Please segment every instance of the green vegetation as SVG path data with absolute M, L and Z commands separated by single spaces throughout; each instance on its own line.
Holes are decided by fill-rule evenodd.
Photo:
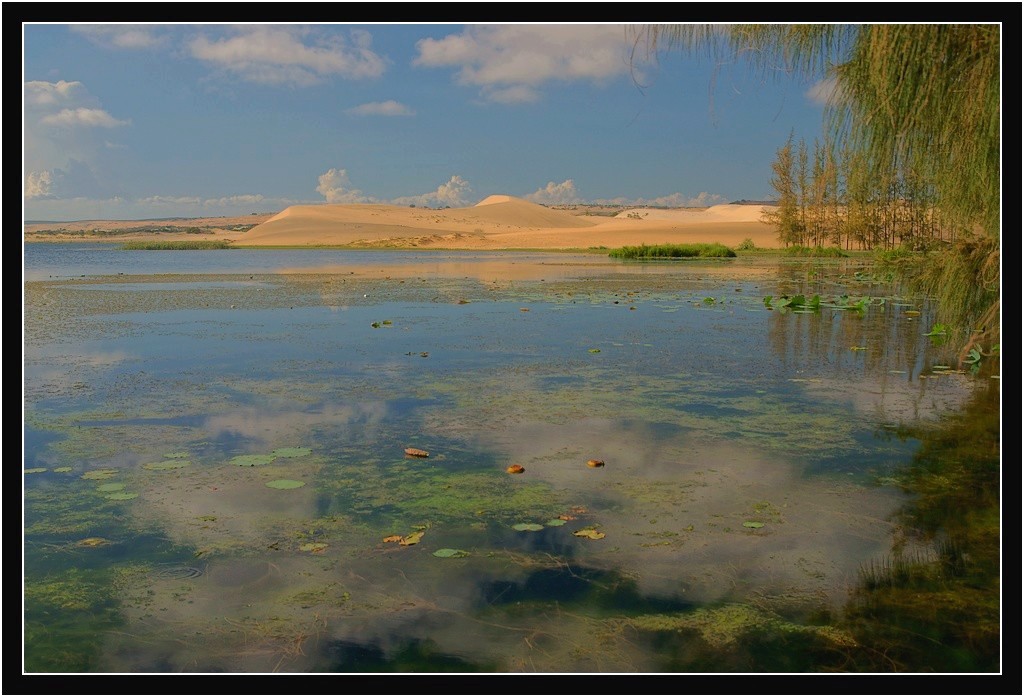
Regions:
M 611 250 L 608 255 L 613 258 L 630 259 L 668 259 L 691 258 L 727 258 L 736 256 L 735 252 L 724 245 L 717 243 L 696 243 L 692 244 L 673 244 L 626 246 Z
M 704 52 L 721 66 L 746 60 L 766 76 L 799 74 L 834 84 L 827 112 L 828 129 L 823 145 L 816 144 L 812 159 L 802 143 L 794 158 L 792 137 L 778 153 L 772 183 L 781 197 L 777 223 L 783 243 L 842 241 L 890 248 L 902 244 L 938 249 L 906 278 L 916 289 L 938 296 L 941 320 L 972 332 L 963 350 L 999 342 L 1001 58 L 1001 24 L 993 22 L 972 24 L 820 24 L 648 25 L 637 40 L 654 52 L 660 45 Z
M 218 249 L 228 249 L 232 248 L 230 242 L 223 240 L 202 240 L 190 241 L 129 241 L 124 243 L 122 248 L 126 250 L 195 250 Z

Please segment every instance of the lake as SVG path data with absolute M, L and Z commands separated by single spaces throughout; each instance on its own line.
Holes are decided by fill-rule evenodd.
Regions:
M 24 260 L 24 664 L 26 673 L 517 672 L 566 673 L 987 672 L 999 666 L 999 381 L 992 369 L 957 371 L 956 348 L 932 332 L 935 308 L 927 299 L 903 294 L 868 257 L 813 260 L 754 255 L 724 261 L 653 263 L 614 261 L 600 254 L 287 250 L 123 251 L 110 244 L 26 244 Z

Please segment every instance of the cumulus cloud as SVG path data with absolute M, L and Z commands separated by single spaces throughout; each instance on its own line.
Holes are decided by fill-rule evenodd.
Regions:
M 165 42 L 165 37 L 158 34 L 154 27 L 147 25 L 71 25 L 70 30 L 86 37 L 95 44 L 106 48 L 123 49 L 146 49 L 158 47 Z
M 381 102 L 372 102 L 363 104 L 346 110 L 346 113 L 358 116 L 412 116 L 416 112 L 408 106 L 394 100 L 388 100 Z
M 29 199 L 45 198 L 51 196 L 53 184 L 53 173 L 47 170 L 37 172 L 29 172 L 26 178 L 24 196 Z
M 448 181 L 440 185 L 435 191 L 415 196 L 409 196 L 394 198 L 391 202 L 397 205 L 409 205 L 442 207 L 440 206 L 459 207 L 466 206 L 469 202 L 468 197 L 472 190 L 469 182 L 459 175 L 453 175 Z
M 371 50 L 371 34 L 362 30 L 352 30 L 347 38 L 307 28 L 271 26 L 246 26 L 234 28 L 234 35 L 223 38 L 196 37 L 188 43 L 188 50 L 192 56 L 247 81 L 273 85 L 310 86 L 332 76 L 338 76 L 351 79 L 379 77 L 385 70 L 386 60 Z
M 631 43 L 628 39 L 625 27 L 618 25 L 485 25 L 468 27 L 459 34 L 451 34 L 441 39 L 423 38 L 416 45 L 418 53 L 412 64 L 422 67 L 457 68 L 456 79 L 460 85 L 481 87 L 481 94 L 486 100 L 505 103 L 531 101 L 538 98 L 538 87 L 550 82 L 586 81 L 597 84 L 629 73 Z
M 25 101 L 26 107 L 44 108 L 69 103 L 85 91 L 81 82 L 60 80 L 54 83 L 43 81 L 29 81 L 25 83 Z
M 319 176 L 316 191 L 325 197 L 326 203 L 363 203 L 372 201 L 371 197 L 365 196 L 359 189 L 353 189 L 346 170 L 332 168 Z
M 45 116 L 41 119 L 41 123 L 49 125 L 94 127 L 111 128 L 124 125 L 128 125 L 131 121 L 116 119 L 103 109 L 80 107 L 72 109 L 63 109 L 59 112 Z
M 525 195 L 523 198 L 532 202 L 545 205 L 581 203 L 581 198 L 572 179 L 568 179 L 560 183 L 550 182 L 545 186 L 539 189 L 533 193 Z

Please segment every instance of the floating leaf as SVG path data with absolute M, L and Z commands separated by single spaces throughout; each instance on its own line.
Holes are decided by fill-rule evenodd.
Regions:
M 101 485 L 97 487 L 97 491 L 104 492 L 113 492 L 122 490 L 125 488 L 125 484 L 121 483 L 107 483 Z
M 271 454 L 275 457 L 284 458 L 292 458 L 301 457 L 309 455 L 313 451 L 309 448 L 301 447 L 286 447 L 273 450 Z
M 572 532 L 574 536 L 597 540 L 606 537 L 605 533 L 597 531 L 596 529 L 590 528 L 586 528 Z
M 374 322 L 369 325 L 373 328 L 378 328 L 381 326 L 379 322 Z
M 164 454 L 163 457 L 167 459 L 186 459 L 190 456 L 188 452 L 173 452 Z
M 111 541 L 107 539 L 99 537 L 89 537 L 77 541 L 75 546 L 86 547 L 100 547 L 111 543 Z
M 852 351 L 866 351 L 868 347 L 864 346 L 851 346 L 850 349 Z
M 318 542 L 308 542 L 310 543 L 305 543 L 299 546 L 299 550 L 302 551 L 316 553 L 321 553 L 328 547 L 328 543 Z
M 399 543 L 402 546 L 408 546 L 418 544 L 424 535 L 424 530 L 414 532 L 407 536 L 401 539 Z
M 112 493 L 104 497 L 109 500 L 114 500 L 121 501 L 130 500 L 135 498 L 139 495 L 137 493 L 125 492 L 121 491 L 121 492 Z
M 297 480 L 281 479 L 277 480 L 273 480 L 266 483 L 266 487 L 277 489 L 293 489 L 301 487 L 305 485 L 305 482 Z
M 602 351 L 598 348 L 590 348 L 592 349 L 588 349 L 588 353 L 597 354 L 595 353 L 599 353 Z
M 544 526 L 554 527 L 565 526 L 566 520 L 558 518 L 547 521 Z
M 592 459 L 587 461 L 587 466 L 593 468 L 597 468 L 606 466 L 603 460 L 596 459 Z
M 429 457 L 429 452 L 421 449 L 409 447 L 404 450 L 405 454 L 411 457 L 425 458 Z
M 186 467 L 190 465 L 190 462 L 186 460 L 172 460 L 158 463 L 151 463 L 143 465 L 141 468 L 152 471 L 161 471 L 178 469 Z
M 764 523 L 756 521 L 747 521 L 743 523 L 743 527 L 753 529 L 764 528 Z
M 384 537 L 382 541 L 385 543 L 392 543 L 399 542 L 403 539 L 401 535 L 391 535 Z
M 23 470 L 23 474 L 30 474 L 37 473 L 46 472 L 48 468 L 42 467 L 36 467 L 34 468 L 28 468 Z
M 92 470 L 84 473 L 80 478 L 91 480 L 99 480 L 111 478 L 117 474 L 119 470 L 106 468 L 104 469 Z
M 231 458 L 230 462 L 239 466 L 252 466 L 269 464 L 275 460 L 276 456 L 272 454 L 246 454 L 236 456 Z
M 54 469 L 53 471 L 57 473 L 65 473 L 70 472 L 74 469 L 73 468 L 68 466 L 63 466 L 65 467 L 59 467 Z
M 517 464 L 512 464 L 506 468 L 506 472 L 513 474 L 517 474 L 525 472 L 525 468 L 521 465 Z
M 539 524 L 533 523 L 517 523 L 512 526 L 512 528 L 518 531 L 540 531 L 544 529 L 544 526 Z
M 461 558 L 471 556 L 468 552 L 460 549 L 442 548 L 433 552 L 433 556 L 443 558 Z

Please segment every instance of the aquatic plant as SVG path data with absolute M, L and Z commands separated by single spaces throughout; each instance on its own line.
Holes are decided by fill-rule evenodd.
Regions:
M 717 243 L 694 243 L 690 244 L 671 244 L 627 246 L 611 250 L 608 255 L 613 258 L 630 259 L 670 259 L 693 258 L 730 258 L 736 256 L 735 252 L 724 245 Z

